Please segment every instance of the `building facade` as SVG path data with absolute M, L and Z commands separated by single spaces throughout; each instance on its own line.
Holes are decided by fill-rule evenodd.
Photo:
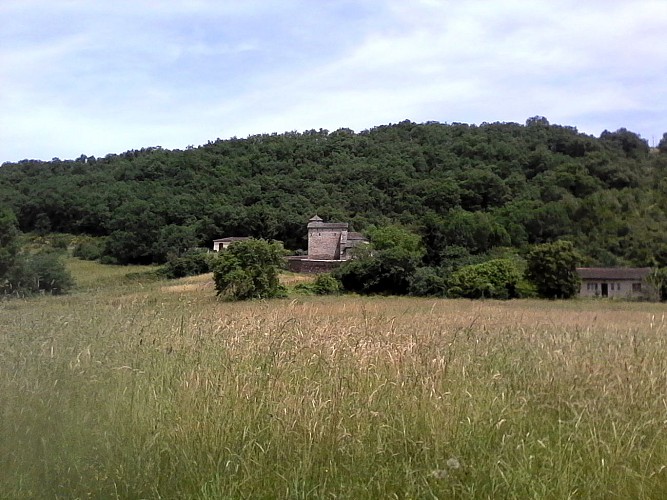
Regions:
M 227 237 L 225 238 L 213 240 L 213 251 L 217 252 L 223 250 L 227 248 L 232 244 L 236 242 L 246 240 L 250 237 Z
M 646 277 L 651 273 L 651 268 L 576 268 L 581 280 L 581 286 L 579 296 L 584 297 L 607 297 L 630 298 L 648 298 L 655 294 L 655 289 L 646 282 Z
M 351 250 L 358 245 L 368 241 L 359 233 L 349 232 L 349 223 L 326 223 L 316 215 L 309 220 L 307 227 L 308 233 L 308 259 L 317 260 L 348 260 L 351 256 Z
M 359 245 L 368 243 L 367 239 L 360 233 L 349 231 L 349 223 L 326 223 L 316 215 L 309 220 L 307 227 L 308 237 L 308 248 L 307 255 L 288 257 L 288 267 L 292 272 L 309 273 L 319 273 L 330 272 L 352 257 L 352 249 Z

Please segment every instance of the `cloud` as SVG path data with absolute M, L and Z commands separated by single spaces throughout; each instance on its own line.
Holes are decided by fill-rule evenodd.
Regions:
M 82 153 L 98 155 L 146 146 L 183 147 L 221 137 L 307 129 L 349 127 L 357 130 L 399 120 L 458 122 L 524 121 L 528 116 L 545 115 L 554 123 L 573 125 L 590 134 L 623 126 L 648 138 L 666 131 L 667 101 L 663 81 L 667 68 L 667 44 L 661 43 L 667 30 L 667 3 L 659 0 L 560 1 L 476 0 L 462 2 L 431 0 L 385 0 L 309 2 L 305 0 L 225 2 L 207 1 L 83 1 L 7 0 L 0 5 L 0 15 L 13 21 L 0 28 L 0 136 L 0 161 L 27 158 L 75 157 Z

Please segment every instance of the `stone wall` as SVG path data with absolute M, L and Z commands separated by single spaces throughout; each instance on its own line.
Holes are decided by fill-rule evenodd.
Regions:
M 342 227 L 317 227 L 309 228 L 308 233 L 308 257 L 311 259 L 329 259 L 333 260 L 340 259 L 340 245 L 342 233 L 347 230 L 342 226 L 348 226 L 341 224 L 335 224 Z M 328 226 L 333 226 L 333 224 L 328 224 Z
M 318 274 L 330 272 L 332 271 L 341 265 L 343 261 L 335 260 L 314 260 L 302 257 L 288 257 L 287 262 L 287 266 L 289 271 L 297 273 L 305 273 Z

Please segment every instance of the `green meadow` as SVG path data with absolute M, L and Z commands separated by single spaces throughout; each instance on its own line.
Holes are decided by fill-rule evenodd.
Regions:
M 327 297 L 292 296 L 281 300 L 234 303 L 217 300 L 210 275 L 173 281 L 157 281 L 149 268 L 106 266 L 72 259 L 68 262 L 79 286 L 71 295 L 0 301 L 0 498 L 351 498 L 540 498 L 659 499 L 667 492 L 667 330 L 664 304 L 606 301 L 482 301 L 343 296 Z M 308 279 L 293 275 L 285 278 L 288 285 Z

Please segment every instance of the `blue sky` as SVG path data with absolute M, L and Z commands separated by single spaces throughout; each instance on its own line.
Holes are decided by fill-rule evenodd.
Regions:
M 296 130 L 351 128 L 357 131 L 402 120 L 476 123 L 501 121 L 522 123 L 535 114 L 594 135 L 624 127 L 655 143 L 667 132 L 667 0 L 237 0 L 1 0 L 0 11 L 0 162 L 25 159 L 76 158 L 82 154 L 99 156 L 152 146 L 181 149 L 219 138 Z

